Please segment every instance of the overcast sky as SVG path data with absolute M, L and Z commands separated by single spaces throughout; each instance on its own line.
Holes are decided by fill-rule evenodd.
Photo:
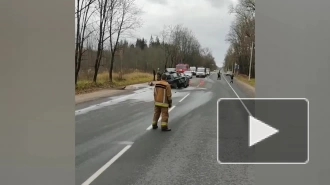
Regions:
M 165 25 L 173 25 L 182 24 L 192 30 L 203 47 L 207 47 L 211 49 L 218 66 L 222 66 L 224 56 L 229 45 L 225 41 L 231 23 L 234 19 L 234 15 L 229 15 L 228 8 L 231 3 L 236 3 L 238 0 L 136 0 L 137 5 L 141 8 L 143 12 L 142 17 L 143 21 L 143 25 L 134 35 L 141 38 L 143 37 L 149 41 L 151 35 L 158 35 L 163 29 Z

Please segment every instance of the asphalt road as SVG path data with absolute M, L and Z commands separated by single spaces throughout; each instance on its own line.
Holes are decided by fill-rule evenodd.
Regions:
M 109 185 L 120 185 L 139 184 L 143 185 L 194 184 L 218 184 L 229 185 L 242 184 L 246 185 L 253 184 L 253 170 L 251 165 L 220 165 L 217 161 L 217 99 L 222 98 L 248 97 L 234 84 L 228 84 L 229 78 L 224 76 L 221 80 L 217 80 L 216 74 L 212 73 L 208 78 L 192 78 L 190 87 L 183 89 L 172 89 L 174 107 L 170 112 L 169 127 L 173 129 L 169 133 L 150 129 L 153 113 L 153 87 L 146 87 L 121 96 L 113 97 L 77 105 L 76 116 L 76 184 Z M 239 108 L 231 106 L 225 111 L 234 111 Z M 221 117 L 224 121 L 228 119 L 224 113 Z M 247 116 L 238 112 L 237 117 Z

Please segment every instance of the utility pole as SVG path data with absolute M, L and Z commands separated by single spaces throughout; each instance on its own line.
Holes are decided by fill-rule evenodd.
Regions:
M 254 43 L 252 40 L 251 47 L 251 53 L 250 58 L 249 71 L 249 82 L 251 78 L 251 68 L 252 64 L 253 52 Z
M 234 67 L 236 62 L 234 61 L 232 65 L 232 73 L 234 76 L 235 72 L 235 67 Z

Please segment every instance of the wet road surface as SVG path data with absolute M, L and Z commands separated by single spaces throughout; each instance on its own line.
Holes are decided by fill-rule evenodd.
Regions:
M 253 184 L 252 166 L 248 165 L 220 165 L 217 161 L 217 99 L 222 98 L 248 97 L 234 84 L 228 85 L 229 77 L 224 77 L 220 80 L 216 80 L 216 74 L 212 73 L 208 78 L 192 78 L 189 88 L 179 89 L 172 89 L 173 99 L 173 107 L 170 112 L 169 125 L 171 132 L 163 132 L 150 129 L 153 113 L 153 87 L 145 87 L 121 96 L 112 97 L 83 104 L 76 105 L 76 184 L 113 185 L 139 184 L 144 185 L 151 184 L 155 185 L 178 184 L 222 184 L 226 185 L 239 184 Z

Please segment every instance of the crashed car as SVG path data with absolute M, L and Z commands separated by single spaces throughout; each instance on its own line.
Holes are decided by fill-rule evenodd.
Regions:
M 189 86 L 190 77 L 187 75 L 183 73 L 178 73 L 178 75 L 179 75 L 185 79 L 185 87 L 184 85 L 185 88 Z
M 185 87 L 186 83 L 185 85 L 185 78 L 180 76 L 179 75 L 178 73 L 174 72 L 167 72 L 165 73 L 167 77 L 166 80 L 171 86 L 173 88 L 180 88 Z

